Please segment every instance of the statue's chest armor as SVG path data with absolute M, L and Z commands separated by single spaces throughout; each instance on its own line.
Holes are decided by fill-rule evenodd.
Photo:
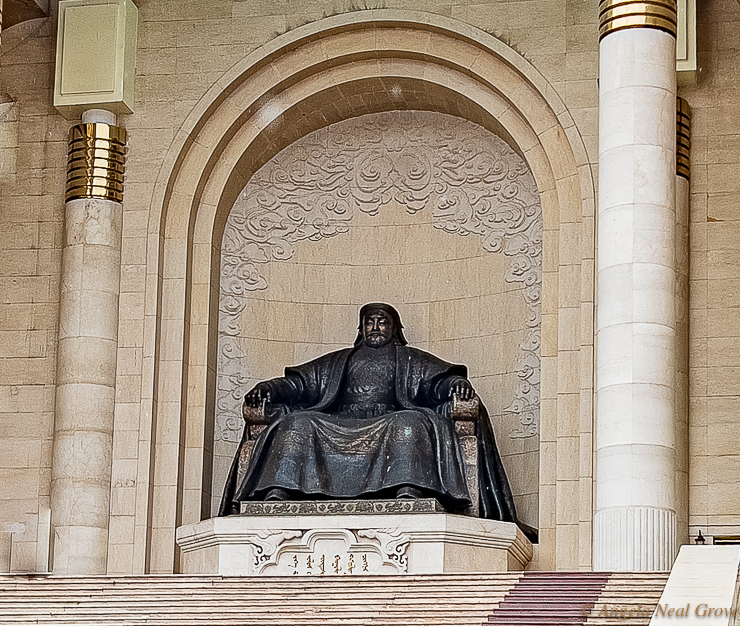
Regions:
M 396 406 L 395 380 L 395 346 L 390 345 L 388 349 L 360 349 L 351 356 L 349 360 L 342 390 L 340 404 L 344 405 L 367 406 L 384 405 L 390 408 Z

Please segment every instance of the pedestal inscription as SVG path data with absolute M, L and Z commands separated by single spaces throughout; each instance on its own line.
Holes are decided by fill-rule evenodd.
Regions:
M 364 530 L 354 531 L 346 529 L 317 529 L 307 531 L 297 537 L 285 538 L 272 555 L 263 554 L 255 558 L 254 573 L 260 575 L 325 575 L 390 574 L 406 573 L 408 565 L 406 552 L 410 539 L 409 535 L 394 529 Z

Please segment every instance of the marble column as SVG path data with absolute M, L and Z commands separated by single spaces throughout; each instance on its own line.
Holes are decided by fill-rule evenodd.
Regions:
M 601 0 L 600 5 L 599 198 L 598 215 L 596 405 L 595 457 L 596 508 L 594 520 L 594 569 L 620 571 L 669 570 L 675 557 L 677 524 L 675 378 L 676 324 L 675 200 L 676 190 L 676 9 L 675 0 Z
M 65 235 L 62 259 L 57 377 L 51 502 L 52 514 L 53 570 L 55 574 L 106 574 L 112 454 L 112 444 L 118 328 L 118 311 L 122 225 L 122 192 L 125 131 L 115 126 L 115 116 L 108 112 L 92 110 L 83 115 L 83 122 L 70 130 L 70 151 L 65 212 Z

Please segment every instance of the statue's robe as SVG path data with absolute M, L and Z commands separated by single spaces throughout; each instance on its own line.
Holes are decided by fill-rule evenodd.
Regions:
M 443 414 L 452 386 L 467 376 L 467 367 L 448 363 L 428 353 L 406 345 L 389 345 L 395 352 L 394 386 L 396 410 L 367 412 L 360 417 L 341 404 L 346 397 L 348 361 L 359 348 L 349 348 L 330 353 L 302 365 L 286 368 L 284 377 L 267 381 L 276 415 L 257 439 L 243 483 L 236 486 L 238 459 L 232 466 L 225 488 L 219 516 L 238 512 L 240 501 L 262 500 L 269 489 L 277 487 L 299 494 L 305 499 L 328 498 L 392 497 L 398 487 L 407 485 L 421 489 L 425 495 L 434 496 L 450 511 L 460 511 L 471 505 L 466 485 L 460 442 L 451 419 Z M 513 499 L 496 447 L 488 416 L 483 408 L 478 425 L 481 517 L 516 522 Z

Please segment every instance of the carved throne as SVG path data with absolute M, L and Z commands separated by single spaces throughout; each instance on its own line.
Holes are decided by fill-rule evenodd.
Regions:
M 441 406 L 442 413 L 449 416 L 455 422 L 455 428 L 461 442 L 467 487 L 473 504 L 464 513 L 470 516 L 479 517 L 479 481 L 477 423 L 480 412 L 480 402 L 477 396 L 466 402 L 454 394 L 453 399 Z M 255 441 L 269 422 L 269 407 L 264 403 L 259 407 L 250 407 L 245 402 L 242 406 L 242 413 L 245 423 L 241 441 L 236 454 L 236 460 L 238 467 L 236 484 L 240 485 L 243 481 L 252 453 Z

